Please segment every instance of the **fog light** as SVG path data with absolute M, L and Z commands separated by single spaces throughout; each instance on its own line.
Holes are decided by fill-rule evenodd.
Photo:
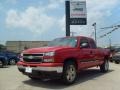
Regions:
M 54 59 L 44 59 L 44 62 L 54 62 Z

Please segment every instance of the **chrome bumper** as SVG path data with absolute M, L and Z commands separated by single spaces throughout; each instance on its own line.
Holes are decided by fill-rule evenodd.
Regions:
M 40 67 L 29 67 L 33 69 L 32 70 L 40 71 L 53 72 L 62 73 L 63 71 L 63 67 L 58 66 L 60 67 L 42 67 L 38 66 Z M 18 69 L 24 69 L 25 71 L 26 67 L 19 65 L 18 64 Z

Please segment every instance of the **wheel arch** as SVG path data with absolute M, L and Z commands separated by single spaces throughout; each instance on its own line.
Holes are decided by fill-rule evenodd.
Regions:
M 68 57 L 70 58 L 66 58 L 63 63 L 64 63 L 63 68 L 67 62 L 73 62 L 75 64 L 76 70 L 78 70 L 78 66 L 77 59 L 73 57 Z

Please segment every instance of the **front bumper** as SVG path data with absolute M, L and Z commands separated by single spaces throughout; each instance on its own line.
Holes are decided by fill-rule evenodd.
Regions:
M 33 63 L 35 64 L 31 63 L 33 64 L 29 63 L 19 62 L 17 63 L 18 69 L 18 70 L 24 74 L 24 75 L 37 77 L 48 78 L 55 78 L 61 76 L 63 71 L 63 67 L 62 63 L 38 63 L 40 64 L 36 63 L 37 64 Z M 26 72 L 26 68 L 28 68 L 29 67 L 33 70 L 29 73 L 30 72 Z
M 31 67 L 33 71 L 40 71 L 51 72 L 62 73 L 63 71 L 63 67 L 45 67 L 39 66 L 37 67 Z M 25 70 L 27 68 L 24 66 L 18 65 L 18 69 L 21 70 Z

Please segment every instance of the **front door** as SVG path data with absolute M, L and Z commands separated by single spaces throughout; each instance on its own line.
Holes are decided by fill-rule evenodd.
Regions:
M 89 42 L 87 38 L 81 38 L 80 40 L 80 44 L 79 57 L 78 55 L 79 59 L 79 69 L 86 68 L 90 66 L 92 61 L 93 61 L 93 57 L 92 50 L 91 50 Z

